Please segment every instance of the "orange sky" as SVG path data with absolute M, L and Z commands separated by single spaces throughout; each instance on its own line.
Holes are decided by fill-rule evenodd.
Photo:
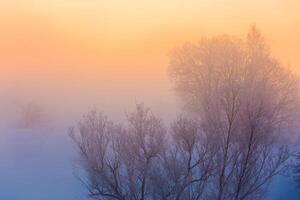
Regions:
M 1 67 L 14 65 L 20 68 L 34 66 L 55 68 L 55 65 L 93 65 L 102 68 L 98 65 L 117 58 L 125 60 L 151 58 L 157 59 L 165 55 L 169 49 L 186 41 L 196 40 L 204 35 L 227 33 L 232 34 L 245 34 L 249 25 L 255 23 L 263 32 L 275 51 L 279 53 L 291 62 L 296 62 L 300 48 L 300 41 L 299 37 L 300 29 L 300 2 L 296 0 L 255 0 L 247 1 L 225 0 L 150 0 L 112 0 L 108 1 L 98 0 L 87 1 L 83 0 L 5 0 L 0 2 L 0 39 Z
M 0 67 L 1 71 L 0 82 L 7 92 L 16 90 L 20 93 L 35 95 L 63 94 L 67 91 L 79 89 L 85 94 L 98 83 L 100 89 L 107 92 L 108 97 L 112 93 L 114 98 L 118 99 L 118 94 L 125 91 L 134 98 L 142 95 L 146 99 L 159 103 L 162 96 L 166 99 L 170 98 L 170 86 L 166 72 L 169 50 L 187 41 L 197 41 L 200 37 L 226 33 L 236 35 L 245 35 L 250 24 L 254 23 L 261 29 L 273 51 L 284 63 L 289 64 L 296 70 L 300 72 L 300 0 L 252 0 L 246 1 L 226 0 L 93 0 L 3 0 L 0 3 Z M 107 105 L 112 102 L 107 99 Z M 81 93 L 77 92 L 72 98 Z M 90 93 L 95 92 L 95 87 Z M 47 86 L 47 92 L 43 91 Z

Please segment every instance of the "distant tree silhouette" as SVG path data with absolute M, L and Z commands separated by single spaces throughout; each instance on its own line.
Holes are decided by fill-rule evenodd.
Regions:
M 35 103 L 31 102 L 23 104 L 20 106 L 19 117 L 19 118 L 17 122 L 17 126 L 21 128 L 32 128 L 39 127 L 45 125 L 48 121 L 49 120 L 47 115 L 42 107 Z

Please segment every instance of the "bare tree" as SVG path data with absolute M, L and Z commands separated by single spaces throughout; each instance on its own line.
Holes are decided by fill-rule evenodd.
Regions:
M 215 171 L 215 167 L 213 162 L 213 158 L 216 152 L 203 136 L 196 121 L 190 119 L 179 117 L 172 125 L 172 142 L 175 153 L 172 157 L 177 157 L 174 164 L 167 169 L 172 169 L 177 165 L 179 165 L 178 169 L 179 175 L 176 180 L 177 187 L 175 188 L 174 195 L 173 199 L 179 200 L 181 199 L 194 200 L 203 198 L 203 194 L 209 185 L 210 179 Z
M 212 186 L 205 193 L 205 199 L 230 200 L 262 199 L 264 195 L 266 187 L 272 178 L 283 170 L 290 154 L 288 148 L 278 142 L 278 135 L 284 133 L 284 128 L 295 119 L 298 110 L 299 94 L 297 81 L 295 77 L 275 59 L 271 56 L 262 36 L 256 28 L 252 27 L 249 32 L 246 41 L 228 36 L 224 36 L 207 39 L 202 39 L 198 45 L 187 45 L 174 51 L 171 57 L 170 68 L 170 74 L 175 83 L 176 90 L 182 98 L 185 108 L 196 117 L 203 132 L 211 146 L 218 146 L 219 148 L 214 159 L 214 165 L 217 169 L 215 174 L 212 178 Z
M 170 200 L 180 200 L 184 199 L 189 200 L 193 200 L 200 199 L 214 171 L 213 160 L 213 151 L 206 146 L 205 138 L 201 139 L 198 126 L 195 121 L 181 117 L 172 124 L 172 130 L 169 135 L 159 119 L 153 115 L 149 109 L 138 103 L 135 112 L 127 116 L 128 122 L 126 126 L 117 125 L 108 120 L 103 114 L 93 111 L 87 114 L 82 121 L 78 123 L 78 128 L 71 128 L 71 135 L 77 145 L 80 155 L 80 164 L 86 173 L 88 179 L 81 179 L 88 189 L 90 196 L 96 199 L 153 200 L 151 199 Z
M 169 139 L 167 143 L 167 146 L 161 157 L 162 162 L 156 165 L 157 166 L 151 175 L 152 183 L 151 183 L 154 189 L 152 199 L 177 200 L 191 200 L 202 199 L 205 189 L 209 186 L 209 182 L 214 172 L 214 168 L 212 160 L 214 155 L 214 151 L 206 145 L 205 139 L 201 137 L 197 123 L 193 120 L 182 117 L 179 117 L 172 125 Z
M 237 39 L 229 36 L 223 36 L 210 39 L 202 39 L 198 45 L 188 45 L 180 49 L 175 50 L 171 59 L 171 74 L 175 82 L 176 88 L 190 114 L 186 117 L 180 117 L 172 123 L 170 131 L 165 128 L 160 119 L 153 115 L 150 110 L 141 104 L 137 104 L 135 111 L 127 116 L 127 121 L 125 125 L 116 124 L 110 121 L 102 114 L 95 111 L 88 113 L 78 125 L 71 129 L 71 134 L 79 150 L 80 156 L 80 163 L 86 174 L 86 179 L 82 180 L 88 189 L 91 197 L 95 199 L 142 200 L 242 200 L 263 199 L 268 185 L 274 176 L 285 170 L 290 154 L 289 149 L 278 140 L 289 124 L 295 120 L 299 105 L 298 86 L 296 78 L 272 57 L 263 39 L 254 26 L 250 31 L 246 40 Z
M 137 199 L 142 200 L 149 199 L 153 196 L 157 196 L 157 190 L 153 184 L 154 178 L 151 176 L 158 171 L 161 161 L 161 156 L 164 152 L 166 131 L 159 119 L 152 115 L 149 109 L 145 108 L 142 104 L 138 104 L 135 112 L 128 116 L 128 123 L 126 127 L 114 124 L 101 114 L 94 111 L 90 112 L 78 125 L 78 134 L 73 127 L 71 131 L 72 136 L 78 147 L 81 157 L 81 163 L 88 175 L 88 179 L 85 183 L 92 197 L 96 199 Z

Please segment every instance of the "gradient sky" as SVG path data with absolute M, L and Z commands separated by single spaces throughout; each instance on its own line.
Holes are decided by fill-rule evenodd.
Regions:
M 169 81 L 166 72 L 168 61 L 168 53 L 171 49 L 188 41 L 194 42 L 203 36 L 209 36 L 227 33 L 243 37 L 247 32 L 249 25 L 256 24 L 261 30 L 271 47 L 274 54 L 296 71 L 300 71 L 300 0 L 251 0 L 245 1 L 227 0 L 91 0 L 2 0 L 0 3 L 0 89 L 7 102 L 34 101 L 46 102 L 56 107 L 67 101 L 68 105 L 63 106 L 66 112 L 72 112 L 75 106 L 85 108 L 89 105 L 103 107 L 110 112 L 125 110 L 127 105 L 136 101 L 144 101 L 162 112 L 170 113 L 175 105 Z
M 95 0 L 0 0 L 0 155 L 1 159 L 0 170 L 2 180 L 0 186 L 0 199 L 25 199 L 36 200 L 85 199 L 86 191 L 72 173 L 74 153 L 67 131 L 89 108 L 96 107 L 108 114 L 112 119 L 123 120 L 126 112 L 130 112 L 135 102 L 145 102 L 154 112 L 164 119 L 171 120 L 180 112 L 177 100 L 174 94 L 167 73 L 169 50 L 186 42 L 195 42 L 204 36 L 228 34 L 244 37 L 250 25 L 255 23 L 262 32 L 272 49 L 273 53 L 294 70 L 300 73 L 300 0 Z M 36 103 L 44 108 L 50 119 L 50 130 L 17 130 L 11 127 L 18 121 L 20 106 L 29 102 Z M 295 195 L 293 182 L 275 180 L 270 199 L 291 198 Z

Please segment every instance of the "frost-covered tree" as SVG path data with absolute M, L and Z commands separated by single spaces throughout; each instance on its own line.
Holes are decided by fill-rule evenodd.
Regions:
M 198 45 L 187 45 L 174 51 L 171 58 L 170 71 L 177 90 L 183 101 L 185 108 L 189 111 L 187 116 L 179 118 L 172 123 L 169 129 L 164 126 L 161 120 L 142 104 L 137 104 L 136 109 L 127 116 L 127 120 L 121 125 L 108 120 L 104 115 L 96 111 L 89 112 L 70 132 L 78 148 L 80 157 L 80 164 L 86 175 L 81 179 L 89 191 L 89 195 L 94 199 L 109 200 L 220 200 L 256 200 L 263 199 L 268 185 L 274 176 L 285 171 L 290 152 L 286 145 L 282 144 L 279 139 L 281 134 L 286 133 L 286 127 L 295 120 L 299 107 L 298 85 L 295 77 L 275 59 L 271 55 L 262 37 L 256 28 L 252 27 L 245 40 L 224 36 L 201 40 Z
M 261 34 L 255 27 L 251 28 L 245 40 L 228 36 L 224 36 L 202 39 L 197 45 L 189 44 L 173 51 L 170 63 L 170 74 L 175 84 L 176 91 L 182 99 L 184 107 L 199 121 L 199 125 L 209 144 L 219 147 L 213 163 L 217 168 L 216 172 L 211 181 L 211 187 L 206 192 L 206 198 L 212 200 L 236 200 L 263 199 L 267 187 L 273 177 L 284 170 L 286 166 L 286 162 L 290 156 L 288 148 L 278 140 L 280 134 L 284 134 L 286 127 L 295 120 L 299 107 L 299 90 L 296 78 L 272 56 Z
M 201 198 L 204 191 L 208 185 L 210 179 L 214 172 L 213 159 L 213 152 L 201 142 L 198 127 L 195 121 L 181 117 L 172 124 L 172 129 L 169 135 L 159 119 L 153 115 L 149 109 L 138 103 L 135 111 L 129 115 L 126 125 L 118 125 L 110 121 L 102 114 L 96 111 L 89 112 L 77 126 L 71 129 L 71 135 L 78 147 L 80 158 L 80 165 L 86 174 L 85 178 L 80 178 L 88 190 L 91 197 L 95 199 L 150 200 L 156 199 L 159 200 L 189 200 Z

